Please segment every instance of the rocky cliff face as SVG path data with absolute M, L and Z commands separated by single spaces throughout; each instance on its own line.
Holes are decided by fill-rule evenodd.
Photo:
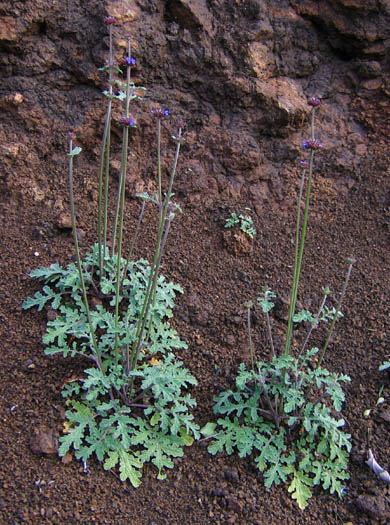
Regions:
M 301 153 L 309 111 L 306 98 L 313 95 L 325 99 L 317 134 L 324 144 L 324 153 L 318 163 L 320 173 L 338 191 L 347 192 L 360 172 L 361 163 L 368 154 L 370 137 L 389 132 L 389 87 L 390 5 L 384 0 L 136 0 L 111 1 L 83 0 L 29 0 L 0 3 L 0 62 L 1 66 L 0 105 L 3 113 L 1 134 L 0 161 L 2 165 L 1 183 L 6 195 L 37 200 L 55 200 L 54 171 L 59 174 L 66 142 L 65 132 L 72 126 L 87 154 L 79 162 L 92 179 L 91 163 L 97 161 L 104 103 L 100 93 L 105 87 L 105 79 L 97 70 L 107 57 L 107 28 L 102 21 L 107 13 L 116 17 L 118 22 L 115 28 L 115 54 L 118 59 L 125 54 L 126 38 L 130 34 L 136 60 L 135 81 L 148 89 L 145 101 L 132 107 L 137 127 L 131 139 L 135 155 L 128 183 L 139 190 L 148 185 L 147 174 L 153 164 L 154 150 L 150 146 L 154 133 L 149 110 L 157 105 L 169 108 L 172 118 L 184 118 L 188 135 L 180 170 L 186 174 L 179 183 L 180 195 L 192 204 L 201 203 L 210 206 L 225 196 L 243 199 L 260 214 L 265 203 L 282 207 L 289 202 L 289 186 Z M 95 187 L 91 180 L 86 186 Z

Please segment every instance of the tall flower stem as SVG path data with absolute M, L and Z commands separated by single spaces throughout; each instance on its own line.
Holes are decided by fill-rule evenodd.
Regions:
M 254 351 L 252 338 L 251 331 L 251 309 L 253 305 L 250 301 L 246 306 L 247 306 L 247 321 L 248 337 L 250 353 L 251 365 L 253 373 L 255 371 L 254 358 Z
M 108 201 L 107 197 L 108 191 L 108 173 L 109 159 L 110 137 L 111 115 L 112 100 L 109 100 L 107 110 L 102 142 L 102 146 L 100 158 L 99 180 L 98 199 L 98 233 L 99 255 L 98 255 L 100 275 L 100 281 L 103 277 L 104 259 L 106 252 L 106 242 L 107 220 L 107 207 Z M 103 175 L 105 175 L 105 180 L 103 185 Z M 104 186 L 104 195 L 103 192 L 103 188 Z
M 110 152 L 111 134 L 111 110 L 112 102 L 110 99 L 109 103 L 110 111 L 109 120 L 109 124 L 107 128 L 106 150 L 105 163 L 105 170 L 104 193 L 104 199 L 103 228 L 103 257 L 107 256 L 106 255 L 107 247 L 108 223 L 108 205 L 109 183 Z M 104 270 L 104 263 L 103 268 Z
M 271 326 L 269 311 L 265 313 L 266 317 L 266 321 L 268 338 L 269 340 L 272 353 L 273 357 L 276 357 L 275 349 L 274 346 L 272 333 Z
M 315 112 L 316 108 L 314 107 L 312 108 L 311 117 L 311 139 L 314 140 L 315 140 Z
M 296 246 L 296 251 L 293 276 L 293 282 L 291 290 L 290 301 L 285 349 L 285 354 L 289 355 L 290 351 L 293 326 L 293 318 L 295 311 L 300 277 L 302 260 L 303 256 L 306 233 L 310 200 L 312 177 L 314 150 L 311 150 L 309 164 L 309 171 L 306 191 L 305 204 L 301 234 L 300 235 L 299 250 L 297 250 L 299 234 L 300 210 L 300 199 L 298 208 L 297 221 Z
M 109 96 L 104 127 L 100 160 L 98 194 L 98 256 L 100 275 L 100 281 L 102 278 L 104 265 L 103 260 L 106 254 L 107 226 L 108 191 L 109 169 L 110 145 L 111 116 L 112 112 L 112 98 L 113 91 L 112 87 L 113 73 L 112 25 L 109 25 L 109 61 L 108 65 L 109 73 Z M 106 177 L 103 185 L 103 175 Z
M 291 347 L 292 334 L 293 328 L 293 319 L 295 312 L 301 269 L 306 233 L 311 189 L 314 155 L 316 149 L 321 149 L 322 145 L 315 138 L 315 108 L 321 104 L 320 99 L 312 97 L 308 100 L 308 104 L 312 107 L 311 118 L 311 141 L 304 141 L 304 148 L 310 148 L 309 171 L 306 192 L 304 213 L 301 233 L 300 230 L 300 220 L 301 206 L 305 176 L 305 169 L 303 171 L 298 202 L 294 263 L 293 277 L 293 281 L 291 289 L 287 331 L 284 355 L 289 355 Z
M 155 251 L 148 282 L 147 288 L 143 305 L 139 319 L 135 336 L 135 340 L 131 350 L 131 369 L 136 366 L 137 359 L 144 340 L 144 333 L 158 281 L 159 271 L 161 263 L 162 251 L 164 246 L 163 237 L 168 217 L 168 213 L 172 191 L 173 184 L 176 172 L 181 143 L 181 128 L 177 138 L 177 145 L 174 160 L 167 191 L 161 212 L 159 214 L 159 224 Z
M 321 322 L 320 321 L 320 318 L 326 303 L 328 295 L 331 293 L 329 289 L 325 288 L 323 294 L 324 292 L 324 295 L 320 306 L 318 311 L 316 315 L 317 323 Z M 318 325 L 319 324 L 314 324 L 312 323 L 309 329 L 304 342 L 301 349 L 298 359 L 302 356 L 307 345 L 310 339 L 311 335 L 313 331 Z
M 124 163 L 123 150 L 122 151 L 121 174 L 118 189 L 117 202 L 114 223 L 112 241 L 112 253 L 114 254 L 115 250 L 117 235 L 118 221 L 121 222 L 121 200 L 124 199 L 126 176 L 122 177 Z M 129 121 L 129 109 L 130 101 L 134 96 L 134 91 L 130 93 L 131 71 L 131 52 L 130 39 L 128 42 L 128 60 L 126 72 L 126 88 L 125 111 L 124 121 Z M 128 141 L 128 130 L 129 122 L 125 126 L 123 135 Z M 127 161 L 127 145 L 126 148 L 126 155 L 125 164 Z M 123 138 L 122 147 L 124 146 L 124 140 Z
M 69 167 L 68 171 L 69 189 L 70 206 L 73 237 L 77 263 L 81 285 L 83 295 L 83 299 L 89 326 L 92 345 L 92 349 L 95 355 L 95 360 L 100 371 L 104 373 L 102 361 L 91 318 L 88 300 L 82 266 L 78 241 L 76 226 L 76 220 L 74 200 L 73 179 L 73 158 L 81 149 L 77 153 L 73 149 L 73 141 L 70 137 L 68 159 L 69 157 Z
M 351 274 L 353 265 L 354 265 L 355 261 L 353 258 L 348 259 L 349 265 L 343 287 L 338 303 L 336 307 L 336 311 L 333 317 L 328 333 L 317 364 L 317 369 L 321 365 L 329 343 L 334 330 L 335 324 L 341 310 L 341 306 L 344 298 Z
M 117 258 L 117 271 L 116 280 L 115 303 L 115 325 L 117 329 L 115 334 L 114 345 L 114 354 L 117 360 L 119 359 L 119 339 L 118 335 L 119 313 L 120 292 L 121 280 L 121 269 L 122 255 L 123 233 L 124 212 L 125 194 L 125 186 L 127 167 L 128 143 L 128 137 L 129 129 L 128 125 L 123 125 L 122 149 L 122 153 L 120 179 L 120 192 L 118 196 L 118 211 L 117 216 L 119 220 L 118 245 Z M 125 119 L 129 118 L 130 85 L 130 65 L 128 65 L 127 70 L 126 91 L 125 114 Z M 131 52 L 130 41 L 128 41 L 128 57 L 131 57 Z
M 159 117 L 157 120 L 157 168 L 158 174 L 157 172 L 158 178 L 158 202 L 162 204 L 162 192 L 161 171 L 161 120 Z

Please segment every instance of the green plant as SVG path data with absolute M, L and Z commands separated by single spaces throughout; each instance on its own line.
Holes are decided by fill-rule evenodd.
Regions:
M 254 228 L 253 220 L 250 216 L 242 214 L 238 215 L 234 212 L 232 212 L 230 217 L 225 221 L 225 228 L 232 228 L 239 225 L 239 229 L 245 233 L 250 239 L 253 239 L 257 232 L 255 226 Z
M 378 396 L 376 402 L 376 406 L 364 410 L 363 414 L 365 418 L 369 418 L 371 414 L 375 408 L 381 405 L 385 402 L 385 399 L 382 394 L 383 394 L 384 390 L 384 386 L 383 383 L 379 389 L 378 394 Z
M 178 123 L 178 132 L 172 137 L 176 145 L 175 156 L 165 195 L 162 191 L 160 156 L 160 121 L 168 115 L 167 109 L 151 110 L 157 120 L 158 152 L 158 192 L 153 198 L 146 194 L 140 195 L 142 206 L 136 230 L 127 258 L 123 258 L 125 189 L 129 136 L 129 129 L 136 125 L 129 115 L 129 102 L 139 98 L 129 77 L 133 61 L 129 43 L 127 56 L 123 61 L 126 68 L 126 82 L 114 78 L 113 71 L 121 72 L 114 65 L 112 55 L 112 25 L 116 21 L 110 17 L 106 20 L 110 27 L 109 90 L 105 92 L 108 102 L 99 173 L 98 224 L 98 241 L 85 256 L 81 257 L 77 236 L 73 187 L 73 158 L 81 152 L 81 147 L 73 147 L 74 133 L 69 136 L 69 193 L 76 261 L 63 268 L 57 264 L 32 270 L 31 275 L 44 283 L 42 290 L 24 301 L 23 308 L 37 307 L 39 311 L 47 305 L 56 312 L 55 318 L 48 321 L 43 339 L 46 355 L 62 354 L 64 358 L 80 356 L 89 362 L 82 378 L 67 384 L 62 393 L 67 405 L 65 435 L 60 438 L 59 455 L 63 456 L 73 448 L 76 458 L 85 462 L 94 454 L 107 470 L 118 465 L 121 480 L 129 480 L 135 487 L 139 485 L 143 463 L 150 461 L 158 468 L 158 479 L 165 479 L 164 469 L 174 467 L 173 458 L 183 455 L 183 447 L 199 437 L 199 428 L 190 412 L 197 403 L 185 390 L 198 382 L 175 356 L 175 350 L 188 347 L 166 321 L 171 317 L 176 293 L 182 293 L 181 287 L 168 281 L 160 273 L 161 261 L 171 223 L 179 206 L 172 201 L 172 190 L 181 145 L 183 123 Z M 115 99 L 124 103 L 122 146 L 122 158 L 111 249 L 108 245 L 108 204 L 111 106 Z M 132 261 L 131 256 L 141 225 L 146 203 L 156 204 L 158 212 L 157 239 L 152 263 L 142 260 Z M 114 96 L 112 88 L 114 83 L 125 89 Z
M 389 369 L 390 367 L 390 361 L 388 360 L 387 360 L 383 362 L 382 365 L 379 366 L 379 370 L 381 371 L 385 371 Z
M 250 369 L 241 363 L 235 383 L 235 388 L 221 393 L 215 400 L 214 413 L 221 416 L 216 423 L 208 423 L 201 431 L 205 438 L 213 440 L 207 449 L 212 455 L 225 450 L 229 455 L 236 449 L 241 458 L 255 453 L 255 463 L 263 474 L 266 487 L 289 482 L 288 490 L 301 509 L 305 509 L 312 494 L 312 487 L 319 485 L 341 497 L 344 489 L 344 481 L 348 479 L 347 466 L 349 453 L 351 449 L 350 435 L 342 431 L 345 421 L 340 415 L 344 395 L 341 384 L 351 379 L 346 375 L 331 373 L 321 366 L 337 319 L 341 317 L 341 306 L 354 262 L 350 260 L 346 278 L 336 306 L 330 308 L 325 304 L 330 294 L 329 288 L 323 289 L 323 298 L 317 313 L 313 314 L 306 309 L 296 313 L 296 307 L 308 216 L 314 155 L 322 146 L 314 136 L 314 119 L 315 109 L 320 103 L 319 99 L 313 98 L 307 102 L 312 106 L 312 138 L 303 144 L 304 149 L 310 150 L 310 159 L 302 161 L 302 177 L 299 191 L 294 265 L 286 339 L 283 352 L 276 352 L 269 313 L 274 306 L 275 293 L 266 288 L 257 301 L 266 318 L 267 333 L 272 355 L 271 362 L 256 361 L 251 332 L 251 313 L 254 303 L 247 303 L 248 334 L 251 363 Z M 322 349 L 316 348 L 306 349 L 313 330 L 318 324 L 330 322 Z M 294 327 L 303 322 L 309 323 L 310 327 L 296 356 L 291 355 Z M 302 223 L 300 213 L 306 181 L 305 204 Z

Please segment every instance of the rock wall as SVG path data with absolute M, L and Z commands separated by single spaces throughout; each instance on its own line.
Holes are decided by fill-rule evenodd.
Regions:
M 116 58 L 124 56 L 127 36 L 131 36 L 133 53 L 136 59 L 135 81 L 148 89 L 145 101 L 134 106 L 132 113 L 138 125 L 131 138 L 132 160 L 129 176 L 130 188 L 139 190 L 148 187 L 148 173 L 154 162 L 154 129 L 149 109 L 160 105 L 169 108 L 173 127 L 176 118 L 185 119 L 187 142 L 183 152 L 179 192 L 189 203 L 210 206 L 225 196 L 244 200 L 260 213 L 265 203 L 282 207 L 289 203 L 289 187 L 301 155 L 301 142 L 307 137 L 309 108 L 306 103 L 307 97 L 314 95 L 325 99 L 316 133 L 325 145 L 317 164 L 322 177 L 329 178 L 337 191 L 347 192 L 360 174 L 361 161 L 367 156 L 372 136 L 389 132 L 389 85 L 390 7 L 386 0 L 132 0 L 102 2 L 98 0 L 23 0 L 0 3 L 0 105 L 2 113 L 0 157 L 1 167 L 0 182 L 4 196 L 41 201 L 55 198 L 54 172 L 60 177 L 68 128 L 74 128 L 85 153 L 79 165 L 93 177 L 90 166 L 98 161 L 104 102 L 100 93 L 106 86 L 105 78 L 97 69 L 107 58 L 108 42 L 104 16 L 110 13 L 118 22 L 114 29 Z M 119 148 L 119 128 L 114 146 L 113 173 L 117 171 Z M 120 116 L 119 106 L 114 115 Z

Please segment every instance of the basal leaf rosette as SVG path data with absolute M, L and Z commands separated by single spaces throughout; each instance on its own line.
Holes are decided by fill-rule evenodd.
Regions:
M 129 262 L 121 259 L 123 278 L 119 301 L 120 307 L 120 318 L 117 324 L 114 316 L 117 258 L 106 253 L 104 259 L 104 274 L 99 287 L 94 284 L 99 273 L 99 247 L 96 243 L 82 261 L 82 266 L 90 308 L 90 316 L 102 365 L 98 366 L 81 291 L 81 283 L 78 268 L 73 263 L 64 268 L 56 264 L 31 271 L 31 276 L 44 283 L 42 290 L 24 301 L 23 308 L 37 307 L 39 311 L 48 306 L 52 312 L 43 339 L 47 355 L 60 354 L 64 357 L 82 356 L 89 365 L 81 378 L 67 383 L 62 393 L 67 406 L 64 434 L 60 439 L 59 455 L 63 456 L 73 449 L 76 458 L 85 462 L 93 456 L 103 463 L 105 469 L 118 468 L 121 481 L 128 480 L 136 487 L 140 484 L 142 465 L 149 461 L 158 468 L 158 479 L 165 479 L 165 469 L 174 467 L 174 458 L 184 455 L 183 449 L 199 437 L 199 428 L 190 412 L 197 404 L 187 390 L 198 382 L 175 356 L 175 350 L 188 348 L 167 320 L 172 317 L 175 295 L 182 292 L 181 286 L 168 281 L 163 275 L 159 276 L 154 300 L 147 321 L 147 334 L 136 358 L 131 362 L 127 349 L 134 344 L 137 324 L 144 300 L 151 268 L 146 260 Z M 116 337 L 119 342 L 119 353 L 113 350 Z
M 247 370 L 245 364 L 241 364 L 234 389 L 223 392 L 214 400 L 214 413 L 221 416 L 215 424 L 209 424 L 200 431 L 208 438 L 214 438 L 208 448 L 211 454 L 222 452 L 230 454 L 237 451 L 240 457 L 253 455 L 256 466 L 263 474 L 265 487 L 289 483 L 288 491 L 302 510 L 306 507 L 312 494 L 312 487 L 319 485 L 342 498 L 345 482 L 349 477 L 347 471 L 348 458 L 351 448 L 350 435 L 341 430 L 346 422 L 339 416 L 345 396 L 340 383 L 351 380 L 348 376 L 333 374 L 322 368 L 314 369 L 307 365 L 318 351 L 315 347 L 299 358 L 284 355 L 273 358 L 270 363 L 257 362 L 254 369 Z

